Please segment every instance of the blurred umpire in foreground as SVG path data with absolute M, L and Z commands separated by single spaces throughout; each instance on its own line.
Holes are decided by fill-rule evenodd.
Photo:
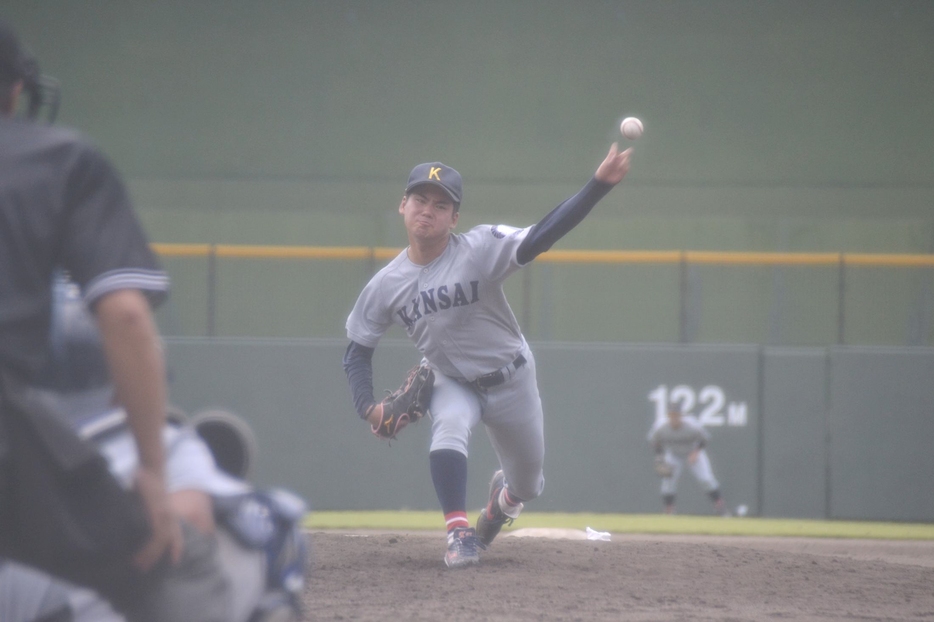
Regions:
M 185 620 L 225 620 L 225 611 L 209 610 L 227 588 L 209 565 L 191 557 L 202 549 L 197 531 L 182 525 L 170 511 L 165 479 L 165 456 L 161 437 L 166 411 L 165 366 L 151 308 L 166 296 L 169 280 L 151 251 L 118 173 L 101 153 L 77 132 L 48 126 L 35 118 L 46 106 L 54 117 L 58 91 L 43 77 L 9 25 L 0 21 L 0 557 L 19 561 L 100 592 L 131 620 L 169 620 L 163 604 L 182 595 L 187 600 Z M 65 269 L 84 292 L 85 301 L 95 315 L 119 401 L 125 408 L 141 462 L 131 491 L 124 490 L 110 474 L 105 460 L 74 432 L 70 423 L 29 400 L 29 388 L 45 362 L 50 325 L 53 272 Z

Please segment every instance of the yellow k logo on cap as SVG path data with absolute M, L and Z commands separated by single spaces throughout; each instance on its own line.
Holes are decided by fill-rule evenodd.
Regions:
M 431 178 L 440 182 L 440 178 L 439 174 L 442 168 L 439 167 L 431 167 L 428 177 L 429 181 Z

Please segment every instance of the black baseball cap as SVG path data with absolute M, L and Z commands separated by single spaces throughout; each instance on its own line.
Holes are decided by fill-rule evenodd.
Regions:
M 440 162 L 431 162 L 418 165 L 411 171 L 405 191 L 406 196 L 416 186 L 427 184 L 436 186 L 444 190 L 453 201 L 459 205 L 462 198 L 462 179 L 458 171 Z

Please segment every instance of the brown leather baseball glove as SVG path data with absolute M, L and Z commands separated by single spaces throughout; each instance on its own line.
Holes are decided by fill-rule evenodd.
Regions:
M 674 471 L 672 464 L 665 460 L 664 456 L 659 456 L 655 458 L 654 465 L 654 469 L 657 475 L 664 478 L 672 475 Z
M 382 418 L 379 424 L 371 426 L 372 432 L 377 436 L 388 440 L 395 439 L 397 434 L 410 423 L 416 423 L 426 415 L 430 417 L 430 403 L 433 390 L 434 378 L 433 370 L 428 365 L 419 365 L 410 370 L 403 385 L 382 400 L 383 410 Z

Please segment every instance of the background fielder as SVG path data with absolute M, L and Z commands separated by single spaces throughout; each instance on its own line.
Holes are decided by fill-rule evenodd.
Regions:
M 589 183 L 533 226 L 518 228 L 501 225 L 480 225 L 463 234 L 454 234 L 462 197 L 462 178 L 457 171 L 439 162 L 419 164 L 411 172 L 399 207 L 410 245 L 371 279 L 359 297 L 345 324 L 350 341 L 343 361 L 358 414 L 377 427 L 383 420 L 383 404 L 374 401 L 372 382 L 372 354 L 383 334 L 395 323 L 403 328 L 436 374 L 431 404 L 432 424 L 429 462 L 432 480 L 443 511 L 448 532 L 447 567 L 458 567 L 478 563 L 480 550 L 490 543 L 505 523 L 517 517 L 524 503 L 539 496 L 543 488 L 544 437 L 542 408 L 535 372 L 535 359 L 505 298 L 502 284 L 507 277 L 545 251 L 581 221 L 629 170 L 631 149 L 620 152 L 615 142 Z M 489 505 L 480 513 L 476 530 L 469 527 L 466 510 L 468 444 L 472 428 L 483 421 L 501 466 L 491 480 Z
M 669 407 L 666 418 L 656 422 L 649 434 L 649 441 L 653 444 L 656 456 L 656 465 L 671 467 L 667 469 L 657 469 L 659 473 L 670 473 L 661 479 L 661 494 L 667 514 L 674 514 L 677 484 L 685 464 L 710 498 L 718 514 L 725 515 L 729 513 L 721 496 L 719 483 L 714 475 L 705 447 L 710 437 L 708 431 L 693 417 L 683 415 L 678 407 Z

